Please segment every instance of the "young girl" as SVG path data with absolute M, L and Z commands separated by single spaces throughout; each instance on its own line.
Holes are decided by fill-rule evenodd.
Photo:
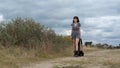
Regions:
M 72 28 L 71 33 L 71 37 L 73 42 L 74 50 L 74 56 L 77 57 L 78 55 L 78 43 L 80 38 L 81 40 L 81 33 L 80 29 L 81 25 L 79 22 L 79 18 L 76 16 L 74 16 L 73 19 L 73 23 L 71 24 Z

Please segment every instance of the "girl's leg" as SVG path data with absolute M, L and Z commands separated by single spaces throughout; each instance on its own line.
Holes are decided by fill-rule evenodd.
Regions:
M 74 51 L 76 50 L 76 40 L 73 39 L 73 43 Z
M 74 51 L 73 49 L 74 53 L 74 56 L 78 55 L 76 53 L 76 41 L 77 40 L 73 39 L 73 45 Z
M 76 38 L 75 45 L 76 43 L 76 51 L 78 51 L 78 46 L 79 38 Z

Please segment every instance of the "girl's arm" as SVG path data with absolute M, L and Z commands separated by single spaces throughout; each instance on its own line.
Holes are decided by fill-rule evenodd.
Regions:
M 80 38 L 82 38 L 81 35 L 81 30 L 79 26 L 79 28 Z

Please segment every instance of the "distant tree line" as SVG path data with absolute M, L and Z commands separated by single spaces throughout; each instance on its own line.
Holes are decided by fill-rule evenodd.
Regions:
M 120 44 L 117 46 L 110 45 L 105 43 L 106 44 L 100 44 L 102 43 L 94 44 L 93 46 L 92 41 L 88 42 L 85 42 L 85 46 L 88 47 L 95 47 L 107 49 L 120 49 Z

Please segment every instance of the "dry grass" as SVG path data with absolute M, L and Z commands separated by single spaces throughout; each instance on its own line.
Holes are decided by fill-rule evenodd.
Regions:
M 89 54 L 85 55 L 84 57 L 78 58 L 73 60 L 63 61 L 64 65 L 62 66 L 57 66 L 54 68 L 119 68 L 120 66 L 120 57 L 119 59 L 120 55 L 119 52 L 120 54 L 120 50 L 119 49 L 117 50 L 118 49 L 112 50 L 99 50 L 99 49 L 96 51 L 94 51 L 94 47 L 92 51 L 91 50 L 91 48 L 85 48 L 87 49 L 92 52 L 90 54 L 90 52 L 88 53 L 88 52 L 86 49 L 86 53 L 87 53 Z M 70 64 L 67 66 L 65 65 Z
M 72 56 L 73 50 L 73 48 L 71 44 L 70 47 L 67 48 L 62 50 L 59 52 L 55 53 L 51 51 L 50 53 L 50 51 L 46 52 L 42 51 L 42 53 L 40 49 L 40 51 L 38 50 L 33 49 L 27 50 L 25 48 L 17 47 L 12 47 L 12 46 L 8 48 L 4 47 L 1 46 L 0 49 L 0 68 L 22 68 L 20 67 L 26 64 L 32 63 L 45 60 L 54 58 L 61 57 Z M 97 50 L 96 48 L 85 48 L 86 53 L 89 52 L 91 52 Z
M 68 48 L 64 49 L 59 52 L 54 52 L 53 50 L 49 51 L 51 50 L 44 50 L 37 48 L 39 49 L 25 49 L 27 48 L 13 46 L 9 47 L 4 47 L 0 46 L 0 68 L 21 68 L 21 67 L 30 63 L 39 62 L 44 60 L 51 59 L 64 56 L 69 56 L 70 55 L 70 51 L 69 53 Z
M 34 49 L 27 50 L 23 48 L 17 47 L 12 47 L 8 48 L 0 47 L 0 68 L 20 68 L 25 65 L 31 63 L 33 63 L 43 61 L 49 59 L 54 59 L 52 58 L 71 56 L 73 55 L 73 47 L 71 47 L 73 46 L 69 47 L 60 51 L 59 53 L 55 53 L 51 52 L 50 53 L 42 52 L 39 51 Z M 96 48 L 84 47 L 85 55 L 85 57 L 81 57 L 80 59 L 78 58 L 79 60 L 71 58 L 73 60 L 69 60 L 69 59 L 63 62 L 60 62 L 66 64 L 70 63 L 69 64 L 68 66 L 65 66 L 61 67 L 57 66 L 54 68 L 91 68 L 89 67 L 94 68 L 100 67 L 105 68 L 119 68 L 120 61 L 119 56 L 120 58 L 120 53 L 119 55 L 120 50 L 108 50 L 100 49 Z
M 33 49 L 29 50 L 26 50 L 22 48 L 18 47 L 11 47 L 9 48 L 1 48 L 0 51 L 0 68 L 21 68 L 21 66 L 25 65 L 23 64 L 28 64 L 32 62 L 33 64 L 33 62 L 45 60 L 51 58 L 50 55 L 46 55 L 45 53 L 40 52 Z
M 96 47 L 88 47 L 84 46 L 84 52 L 86 53 L 90 53 L 96 51 L 104 50 L 105 49 L 101 49 Z
M 112 51 L 107 53 L 108 55 L 107 54 L 105 58 L 107 59 L 102 63 L 100 64 L 103 64 L 105 66 L 107 66 L 109 68 L 119 68 L 120 66 L 120 53 L 119 55 L 120 51 L 120 50 L 114 50 L 116 51 Z

